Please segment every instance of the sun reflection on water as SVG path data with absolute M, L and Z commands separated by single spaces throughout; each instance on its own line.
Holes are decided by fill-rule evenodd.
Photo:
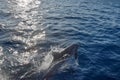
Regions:
M 12 9 L 14 13 L 14 17 L 17 18 L 21 19 L 21 20 L 18 24 L 17 28 L 22 29 L 36 29 L 36 24 L 37 26 L 38 21 L 35 17 L 38 15 L 38 11 L 37 10 L 39 7 L 41 2 L 37 0 L 14 0 L 16 1 L 11 1 L 13 5 L 14 4 L 13 6 L 12 4 Z
M 38 9 L 39 9 L 41 2 L 42 1 L 36 0 L 12 0 L 10 1 L 12 5 L 11 6 L 11 12 L 14 13 L 14 18 L 18 19 L 20 20 L 18 24 L 17 25 L 14 29 L 16 30 L 17 34 L 17 35 L 14 33 L 12 33 L 12 38 L 10 39 L 17 41 L 21 41 L 21 42 L 26 44 L 28 46 L 24 46 L 24 47 L 26 50 L 26 51 L 21 53 L 20 55 L 19 52 L 16 51 L 15 54 L 19 61 L 24 64 L 26 63 L 30 63 L 29 62 L 32 57 L 33 56 L 37 53 L 36 49 L 33 48 L 33 51 L 32 48 L 30 47 L 36 46 L 38 41 L 44 40 L 45 38 L 45 36 L 46 32 L 41 28 L 43 27 L 39 24 L 40 22 L 41 19 L 42 21 L 42 16 L 38 16 L 40 17 L 37 16 L 41 14 L 40 13 Z M 30 51 L 27 50 L 31 49 Z

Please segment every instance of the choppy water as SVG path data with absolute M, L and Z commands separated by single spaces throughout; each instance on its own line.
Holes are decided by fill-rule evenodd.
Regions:
M 120 80 L 120 0 L 0 0 L 0 80 L 9 80 L 10 74 L 16 74 L 16 77 L 25 72 L 29 71 L 28 66 L 32 66 L 30 65 L 20 68 L 12 67 L 10 66 L 15 66 L 30 63 L 28 62 L 34 61 L 34 66 L 39 66 L 40 61 L 42 60 L 42 56 L 45 55 L 55 48 L 58 50 L 62 48 L 63 50 L 67 46 L 73 43 L 79 43 L 80 45 L 78 52 L 79 56 L 78 64 L 81 65 L 76 67 L 72 66 L 67 66 L 64 70 L 60 71 L 53 76 L 51 80 Z M 29 80 L 39 80 L 34 77 Z M 15 73 L 21 69 L 21 73 Z

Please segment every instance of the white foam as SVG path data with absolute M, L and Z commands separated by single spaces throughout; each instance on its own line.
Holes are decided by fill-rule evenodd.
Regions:
M 50 66 L 53 60 L 53 57 L 50 53 L 46 55 L 41 65 L 40 70 L 47 70 Z

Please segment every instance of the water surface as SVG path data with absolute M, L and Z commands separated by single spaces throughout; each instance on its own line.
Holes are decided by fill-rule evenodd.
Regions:
M 1 80 L 9 80 L 10 74 L 14 73 L 14 69 L 10 69 L 11 66 L 15 66 L 19 65 L 26 64 L 32 61 L 36 61 L 35 62 L 34 66 L 38 66 L 42 56 L 45 55 L 55 48 L 59 49 L 61 48 L 63 49 L 69 45 L 77 42 L 80 46 L 78 51 L 79 57 L 78 62 L 80 66 L 74 67 L 71 61 L 71 65 L 66 67 L 64 70 L 60 71 L 53 76 L 51 80 L 120 80 L 120 24 L 120 0 L 0 0 L 0 76 Z M 40 80 L 38 79 L 34 78 L 30 80 Z M 24 71 L 27 71 L 26 67 Z

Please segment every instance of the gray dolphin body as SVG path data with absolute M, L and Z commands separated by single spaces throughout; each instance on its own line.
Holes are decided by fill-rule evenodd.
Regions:
M 45 59 L 43 62 L 43 68 L 45 63 L 49 63 L 49 65 L 47 65 L 45 69 L 38 71 L 39 69 L 36 68 L 32 66 L 33 64 L 31 63 L 27 63 L 29 64 L 14 67 L 11 69 L 17 69 L 13 71 L 16 71 L 15 74 L 13 74 L 12 78 L 9 80 L 49 80 L 50 77 L 56 73 L 56 72 L 64 62 L 66 62 L 67 59 L 73 56 L 76 60 L 78 56 L 77 53 L 78 45 L 76 44 L 74 44 L 70 46 L 65 49 L 59 53 L 51 53 L 50 55 L 52 59 L 50 60 L 52 61 L 46 60 L 49 62 L 45 62 Z
M 43 76 L 43 80 L 49 80 L 49 76 L 50 77 L 54 74 L 56 73 L 54 72 L 58 71 L 56 70 L 60 68 L 59 67 L 69 58 L 73 56 L 74 56 L 75 59 L 79 58 L 78 57 L 77 51 L 78 49 L 78 45 L 76 44 L 74 44 L 70 46 L 66 48 L 66 49 L 59 53 L 55 53 L 51 54 L 53 55 L 53 60 L 51 65 L 47 71 L 47 73 Z

